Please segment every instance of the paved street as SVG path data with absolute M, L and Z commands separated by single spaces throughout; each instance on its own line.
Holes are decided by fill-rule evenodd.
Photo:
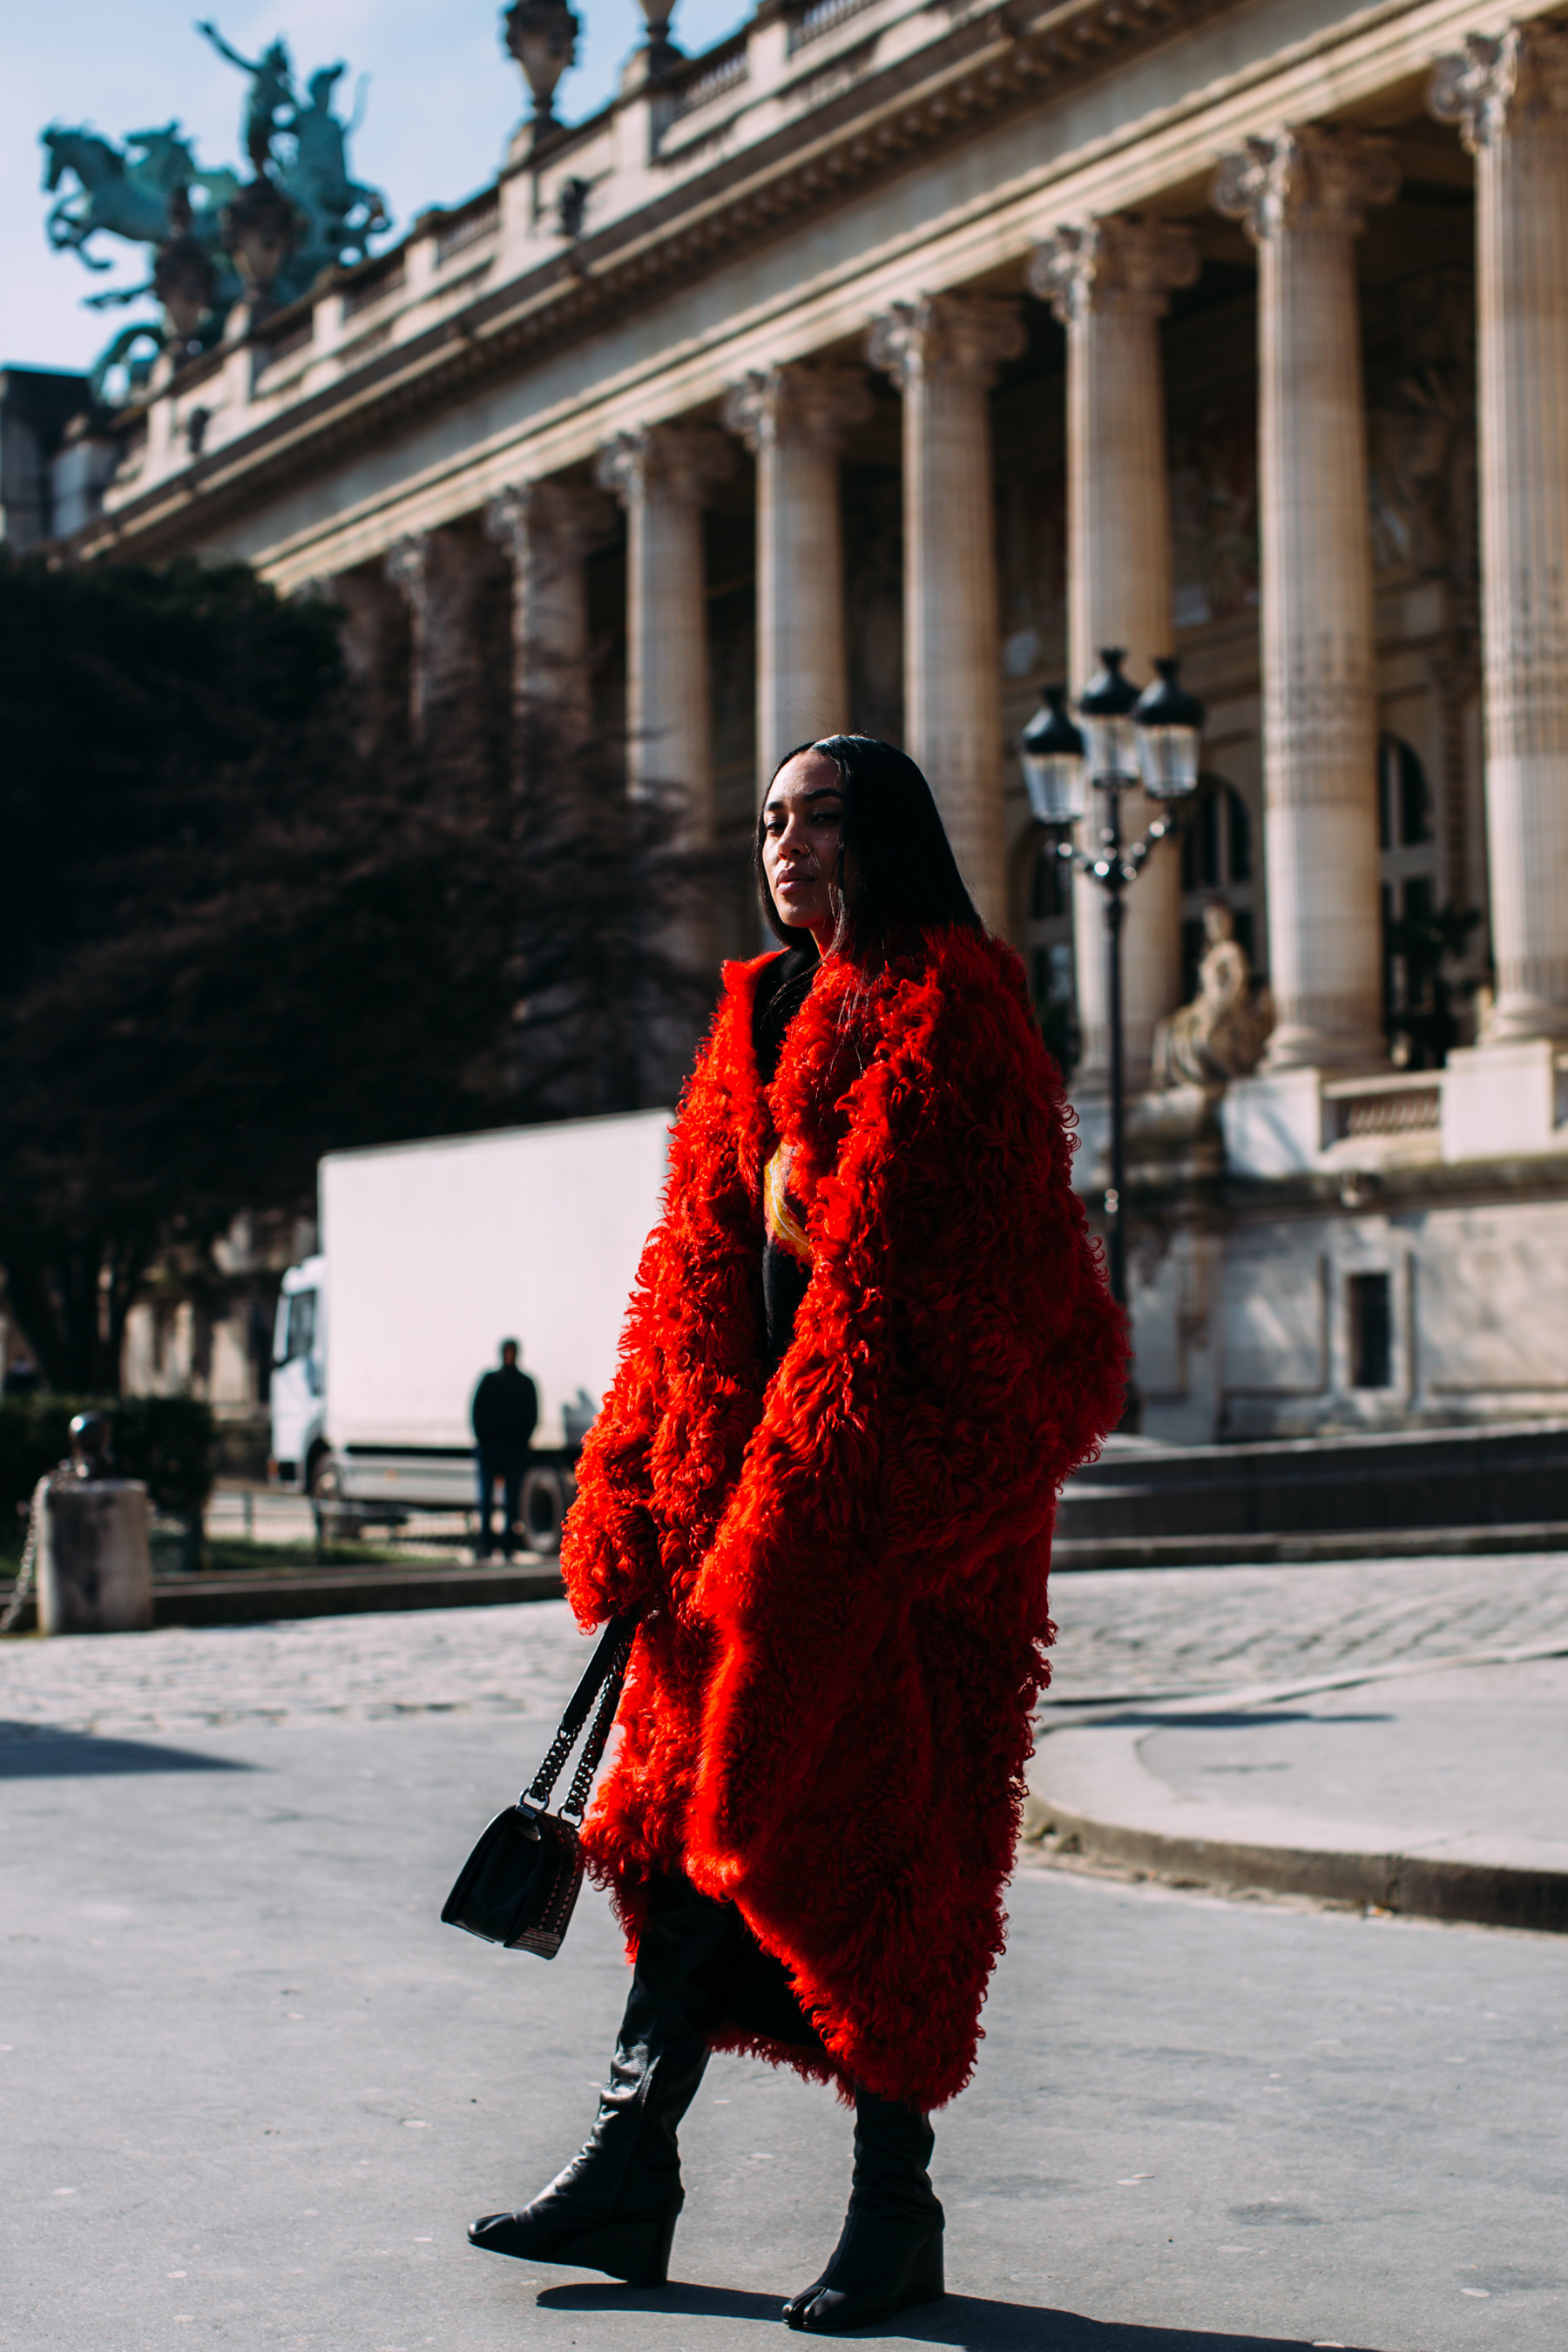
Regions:
M 438 1902 L 472 1835 L 532 1764 L 581 1647 L 561 1603 L 14 1646 L 0 1652 L 5 2008 L 6 2345 L 108 2352 L 191 2342 L 343 2352 L 496 2352 L 507 2345 L 645 2352 L 734 2352 L 832 2244 L 847 2180 L 847 2124 L 825 2094 L 748 2063 L 715 2064 L 687 2133 L 690 2200 L 676 2248 L 679 2287 L 658 2297 L 477 2255 L 462 2241 L 470 2215 L 530 2194 L 583 2136 L 625 1984 L 608 1916 L 591 1895 L 557 1963 L 497 1953 L 438 1927 Z M 1384 2352 L 1557 2352 L 1568 2331 L 1563 1941 L 1219 1900 L 1070 1875 L 1024 1863 L 976 2083 L 940 2127 L 938 2175 L 950 2216 L 950 2301 L 879 2339 L 1005 2352 L 1215 2352 L 1331 2343 Z M 1101 1689 L 1209 1680 L 1252 1678 L 1310 1656 L 1436 1655 L 1552 1637 L 1562 1563 L 1507 1562 L 1062 1578 L 1063 1684 Z
M 1568 1638 L 1568 1554 L 1268 1567 L 1074 1573 L 1055 1580 L 1052 1602 L 1060 1627 L 1052 1692 L 1061 1701 L 1276 1681 L 1355 1666 L 1447 1658 Z M 555 1706 L 585 1651 L 563 1601 L 508 1607 L 296 1622 L 264 1627 L 165 1631 L 121 1642 L 26 1643 L 0 1652 L 0 1718 L 102 1731 L 161 1731 L 324 1714 L 354 1718 L 411 1712 L 525 1713 Z

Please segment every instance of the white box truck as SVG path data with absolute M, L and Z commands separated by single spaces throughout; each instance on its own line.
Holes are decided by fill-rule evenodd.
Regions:
M 661 1208 L 671 1113 L 663 1109 L 327 1155 L 319 1167 L 321 1254 L 285 1274 L 277 1318 L 272 1386 L 272 1447 L 277 1481 L 310 1494 L 336 1522 L 396 1522 L 414 1512 L 473 1508 L 477 1491 L 469 1405 L 479 1376 L 497 1363 L 501 1340 L 513 1338 L 539 1392 L 540 1422 L 523 1500 L 523 1520 L 535 1549 L 552 1549 L 571 1488 L 572 1463 L 614 1374 L 618 1339 L 640 1253 Z

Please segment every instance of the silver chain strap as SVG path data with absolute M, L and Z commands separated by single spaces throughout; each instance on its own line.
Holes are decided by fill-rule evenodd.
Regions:
M 66 1459 L 38 1481 L 31 1500 L 28 1526 L 18 1571 L 9 1602 L 0 1619 L 0 1637 L 10 1633 L 21 1614 L 33 1588 L 37 1551 L 42 1528 L 45 1497 L 72 1475 L 72 1465 Z
M 592 1726 L 561 1813 L 581 1818 L 615 1718 L 637 1627 L 632 1621 L 610 1654 Z M 580 1686 L 534 1779 L 520 1801 L 520 1807 L 545 1810 L 558 1777 L 581 1732 L 587 1708 L 584 1686 Z M 597 1654 L 588 1672 L 593 1676 L 600 1664 Z M 585 1686 L 592 1690 L 592 1682 L 584 1676 Z

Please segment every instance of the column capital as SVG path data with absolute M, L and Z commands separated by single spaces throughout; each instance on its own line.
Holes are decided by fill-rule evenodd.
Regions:
M 1187 228 L 1146 215 L 1133 215 L 1092 218 L 1081 224 L 1063 226 L 1034 249 L 1026 280 L 1030 292 L 1048 302 L 1057 320 L 1066 326 L 1100 312 L 1134 313 L 1155 319 L 1165 314 L 1169 291 L 1194 284 L 1202 266 L 1196 242 Z
M 585 485 L 545 479 L 506 485 L 489 500 L 484 510 L 485 534 L 506 551 L 515 565 L 542 539 L 564 561 L 581 554 L 610 530 L 614 509 L 603 491 Z
M 889 373 L 903 392 L 921 380 L 966 378 L 980 389 L 989 389 L 1002 362 L 1023 354 L 1027 341 L 1016 303 L 1008 299 L 947 293 L 898 303 L 872 322 L 864 347 L 868 363 Z
M 732 447 L 714 427 L 679 427 L 660 425 L 619 434 L 600 451 L 595 466 L 595 481 L 628 508 L 643 500 L 656 487 L 683 504 L 700 505 L 713 488 L 731 472 L 735 461 Z
M 1400 185 L 1401 173 L 1390 141 L 1340 126 L 1305 125 L 1248 139 L 1244 149 L 1222 161 L 1212 185 L 1212 203 L 1222 215 L 1241 220 L 1255 244 L 1268 243 L 1294 229 L 1329 230 L 1354 236 L 1363 229 L 1366 206 L 1391 201 Z
M 729 390 L 721 414 L 722 425 L 740 436 L 753 456 L 767 447 L 792 446 L 811 448 L 826 455 L 836 454 L 847 426 L 867 421 L 873 410 L 872 394 L 860 369 L 803 362 L 752 371 Z
M 394 542 L 382 562 L 383 576 L 397 592 L 416 616 L 422 612 L 430 587 L 431 532 L 425 530 L 404 533 Z
M 1528 124 L 1554 117 L 1568 118 L 1568 33 L 1555 26 L 1511 26 L 1501 36 L 1468 35 L 1462 50 L 1438 59 L 1427 94 L 1427 109 L 1438 121 L 1458 124 L 1464 147 L 1473 154 Z

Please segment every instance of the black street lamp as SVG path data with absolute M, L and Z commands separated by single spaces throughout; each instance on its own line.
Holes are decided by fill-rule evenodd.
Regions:
M 1175 658 L 1156 661 L 1157 681 L 1142 694 L 1121 672 L 1125 651 L 1113 647 L 1101 652 L 1102 667 L 1079 698 L 1081 730 L 1068 716 L 1065 688 L 1042 688 L 1042 707 L 1019 738 L 1018 749 L 1032 812 L 1040 824 L 1059 833 L 1055 854 L 1100 884 L 1104 894 L 1110 1106 L 1110 1181 L 1105 1193 L 1109 1271 L 1112 1296 L 1126 1305 L 1122 978 L 1123 895 L 1159 841 L 1180 831 L 1175 805 L 1195 793 L 1204 706 L 1180 686 Z M 1171 807 L 1134 843 L 1123 843 L 1121 815 L 1121 794 L 1141 782 L 1148 793 Z M 1087 780 L 1105 799 L 1097 852 L 1081 851 L 1066 835 L 1085 814 Z

